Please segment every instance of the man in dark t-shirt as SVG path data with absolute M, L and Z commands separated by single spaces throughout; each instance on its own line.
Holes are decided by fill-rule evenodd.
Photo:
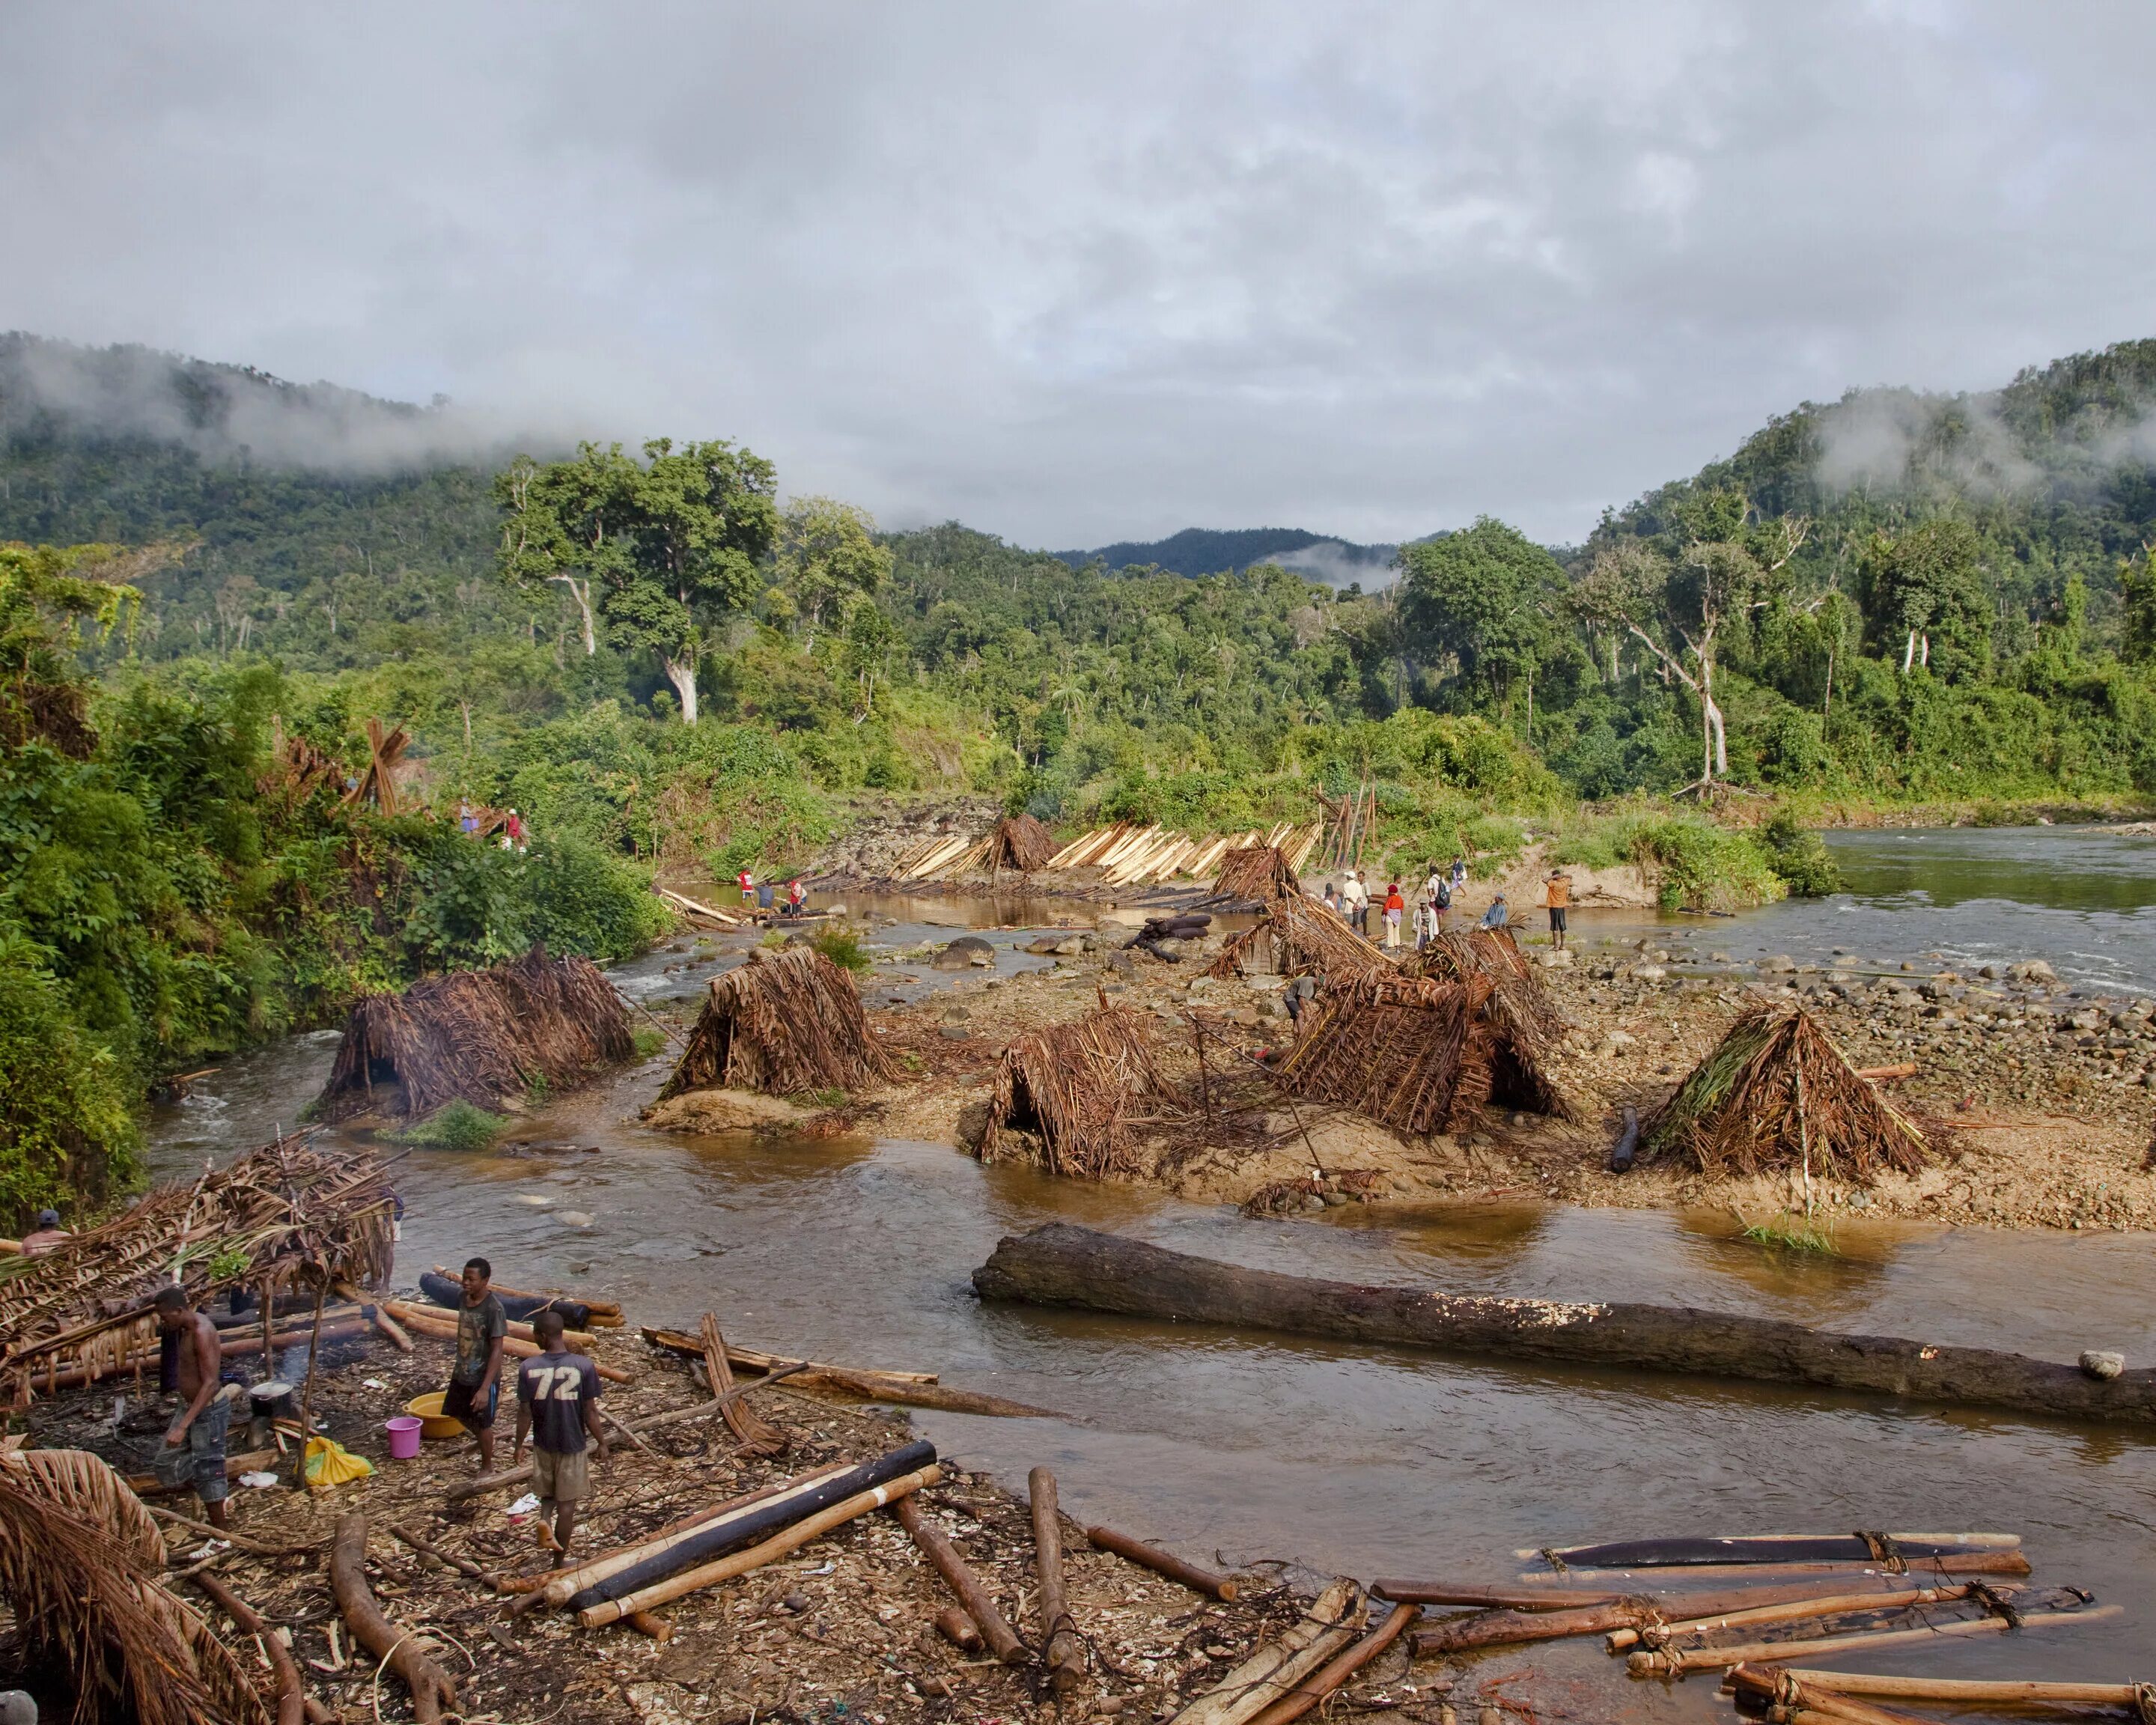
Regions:
M 490 1289 L 490 1264 L 483 1258 L 473 1258 L 465 1266 L 461 1279 L 463 1296 L 459 1308 L 455 1361 L 442 1409 L 445 1415 L 462 1421 L 477 1434 L 481 1474 L 494 1471 L 495 1448 L 493 1429 L 498 1404 L 507 1320 L 505 1307 Z
M 521 1461 L 527 1435 L 534 1443 L 534 1485 L 542 1502 L 542 1537 L 547 1506 L 552 1508 L 552 1540 L 557 1568 L 564 1567 L 575 1524 L 577 1505 L 590 1494 L 586 1440 L 595 1445 L 600 1461 L 608 1459 L 608 1444 L 598 1420 L 599 1377 L 593 1360 L 566 1349 L 562 1315 L 550 1307 L 534 1315 L 533 1336 L 545 1351 L 522 1363 L 517 1375 L 518 1411 L 512 1466 Z

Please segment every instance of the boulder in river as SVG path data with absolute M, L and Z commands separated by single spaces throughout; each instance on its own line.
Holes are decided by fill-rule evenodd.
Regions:
M 974 936 L 967 936 L 952 940 L 932 960 L 932 968 L 940 971 L 957 971 L 978 967 L 992 966 L 994 961 L 993 947 L 987 940 Z

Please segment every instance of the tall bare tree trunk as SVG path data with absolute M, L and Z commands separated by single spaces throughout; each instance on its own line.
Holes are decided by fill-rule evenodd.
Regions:
M 694 659 L 678 660 L 670 655 L 660 655 L 667 675 L 679 696 L 683 723 L 692 726 L 698 722 L 699 712 L 696 684 L 696 665 Z
M 565 585 L 578 608 L 583 650 L 588 657 L 595 655 L 596 648 L 593 615 L 590 601 L 590 583 L 588 580 L 580 581 L 564 573 L 548 578 Z

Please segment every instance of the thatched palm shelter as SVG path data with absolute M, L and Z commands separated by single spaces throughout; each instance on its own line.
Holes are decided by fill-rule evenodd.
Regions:
M 352 1009 L 337 1059 L 326 1086 L 311 1106 L 314 1117 L 335 1121 L 367 1112 L 405 1118 L 429 1116 L 453 1100 L 491 1109 L 542 1082 L 551 1091 L 574 1087 L 605 1066 L 634 1058 L 634 1045 L 626 1009 L 611 985 L 591 962 L 575 956 L 552 961 L 538 948 L 510 964 L 422 980 L 401 993 L 366 996 Z
M 1681 1157 L 1710 1176 L 1802 1170 L 1859 1183 L 1870 1183 L 1886 1170 L 1913 1174 L 1927 1164 L 1930 1146 L 1923 1131 L 1891 1105 L 1802 1009 L 1763 1004 L 1747 1011 L 1640 1129 L 1640 1160 Z
M 851 1091 L 896 1079 L 897 1069 L 870 1029 L 855 983 L 844 970 L 815 950 L 803 946 L 770 954 L 752 952 L 746 963 L 712 980 L 708 999 L 675 1069 L 660 1093 L 660 1101 L 692 1090 L 725 1086 L 788 1096 L 827 1088 Z
M 129 1488 L 100 1458 L 85 1451 L 38 1449 L 0 1456 L 0 1585 L 30 1667 L 64 1678 L 74 1702 L 68 1717 L 80 1725 L 110 1721 L 133 1725 L 268 1725 L 270 1715 L 246 1669 L 197 1611 L 162 1584 L 167 1553 L 158 1529 Z
M 1212 888 L 1214 897 L 1271 904 L 1285 898 L 1302 896 L 1300 878 L 1283 851 L 1271 845 L 1250 845 L 1228 851 Z
M 1464 1127 L 1486 1103 L 1491 1101 L 1558 1118 L 1573 1118 L 1573 1111 L 1544 1069 L 1545 1051 L 1537 1039 L 1490 1008 L 1495 991 L 1486 978 L 1450 983 L 1401 977 L 1387 968 L 1330 980 L 1306 1012 L 1300 1038 L 1276 1068 L 1280 1081 L 1291 1091 L 1332 1101 L 1409 1133 L 1420 1135 Z
M 1307 972 L 1329 978 L 1344 978 L 1377 969 L 1390 973 L 1394 967 L 1380 949 L 1353 930 L 1342 917 L 1322 904 L 1298 892 L 1274 901 L 1265 906 L 1256 926 L 1231 937 L 1207 973 L 1213 976 L 1296 974 Z
M 177 1281 L 200 1301 L 236 1285 L 260 1290 L 303 1280 L 313 1286 L 378 1282 L 392 1265 L 393 1199 L 379 1162 L 365 1153 L 322 1154 L 293 1141 L 263 1147 L 192 1182 L 161 1188 L 110 1221 L 70 1238 L 0 1284 L 0 1386 L 18 1406 L 36 1389 L 53 1389 L 158 1357 L 157 1332 L 149 1305 L 157 1289 Z
M 999 819 L 993 828 L 966 857 L 962 866 L 967 870 L 985 868 L 997 874 L 1006 870 L 1028 874 L 1047 867 L 1060 849 L 1046 828 L 1031 815 L 1022 814 Z
M 1142 1104 L 1171 1101 L 1171 1094 L 1146 1045 L 1137 1015 L 1125 1008 L 1106 1006 L 1081 1019 L 1017 1038 L 1004 1050 L 978 1153 L 983 1162 L 993 1162 L 1009 1134 L 1029 1133 L 1040 1137 L 1047 1168 L 1055 1173 L 1097 1179 L 1138 1172 L 1132 1127 L 1142 1122 Z
M 1493 1006 L 1543 1039 L 1556 1035 L 1563 1027 L 1560 1014 L 1510 930 L 1477 928 L 1439 934 L 1401 963 L 1402 973 L 1432 979 L 1464 981 L 1477 976 L 1487 979 L 1494 987 Z

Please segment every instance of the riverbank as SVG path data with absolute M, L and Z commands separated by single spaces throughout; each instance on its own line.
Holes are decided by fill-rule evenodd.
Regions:
M 1015 976 L 962 975 L 918 1000 L 863 989 L 877 1034 L 909 1070 L 905 1082 L 816 1108 L 725 1091 L 689 1092 L 651 1111 L 650 1124 L 695 1133 L 747 1129 L 860 1131 L 973 1150 L 978 1144 L 1003 1046 L 1017 1034 L 1080 1018 L 1104 1000 L 1133 1009 L 1154 1058 L 1180 1100 L 1180 1113 L 1145 1142 L 1133 1178 L 1189 1199 L 1281 1214 L 1353 1203 L 1414 1210 L 1532 1197 L 1594 1206 L 1727 1210 L 1749 1224 L 1771 1224 L 1806 1207 L 1801 1183 L 1789 1179 L 1710 1180 L 1688 1167 L 1650 1166 L 1614 1174 L 1605 1165 L 1628 1106 L 1644 1112 L 1666 1095 L 1748 1005 L 1761 1000 L 1802 1004 L 1859 1067 L 1916 1066 L 1889 1091 L 1933 1137 L 1933 1163 L 1915 1177 L 1889 1174 L 1868 1189 L 1819 1179 L 1810 1195 L 1815 1213 L 1976 1225 L 2071 1229 L 2156 1227 L 2156 1174 L 2148 1164 L 2156 1125 L 2156 1024 L 2150 1002 L 2062 988 L 2041 963 L 1991 977 L 1879 965 L 1848 952 L 1831 968 L 1772 957 L 1744 967 L 1678 943 L 1580 948 L 1555 965 L 1545 947 L 1529 947 L 1564 1028 L 1549 1065 L 1577 1119 L 1494 1111 L 1459 1132 L 1407 1137 L 1360 1114 L 1306 1101 L 1291 1106 L 1259 1069 L 1257 1056 L 1291 1037 L 1276 978 L 1214 979 L 1201 973 L 1217 934 L 1178 964 L 1122 947 L 1124 936 L 1106 926 L 1042 943 L 1059 949 L 1053 968 Z M 1208 1052 L 1202 1084 L 1192 1018 L 1204 1024 Z

